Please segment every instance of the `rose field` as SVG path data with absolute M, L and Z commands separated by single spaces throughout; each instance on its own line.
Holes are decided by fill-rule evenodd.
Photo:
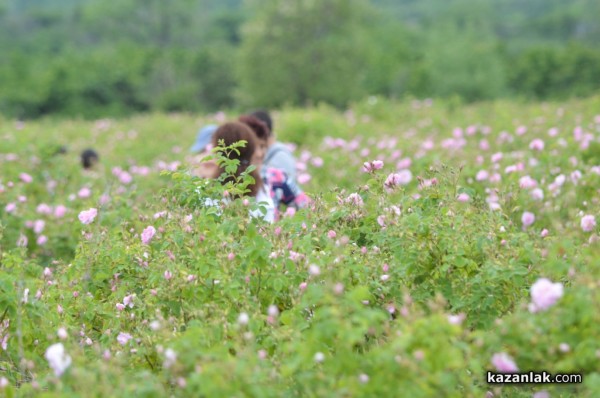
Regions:
M 221 203 L 221 208 L 204 206 L 203 195 L 236 197 L 236 188 L 190 176 L 189 149 L 201 125 L 236 119 L 238 114 L 149 114 L 123 119 L 87 121 L 48 118 L 29 122 L 0 119 L 0 395 L 30 397 L 511 397 L 600 397 L 600 242 L 597 220 L 600 215 L 600 97 L 559 103 L 488 102 L 471 105 L 439 100 L 395 102 L 372 97 L 343 112 L 326 106 L 303 109 L 289 108 L 273 113 L 278 140 L 292 144 L 298 163 L 298 181 L 311 200 L 309 208 L 287 212 L 274 225 L 248 217 L 248 210 L 258 205 L 242 198 Z M 581 384 L 488 384 L 485 371 L 575 373 L 584 376 Z M 95 170 L 83 171 L 78 154 L 89 147 L 101 155 Z

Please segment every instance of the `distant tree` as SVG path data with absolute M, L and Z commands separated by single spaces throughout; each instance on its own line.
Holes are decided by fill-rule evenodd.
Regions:
M 324 101 L 336 105 L 342 105 L 365 94 L 363 83 L 364 78 L 368 43 L 364 34 L 370 9 L 367 2 L 362 0 L 264 0 L 254 11 L 255 16 L 243 28 L 243 36 L 239 61 L 240 100 L 245 104 L 256 106 L 274 106 L 286 103 L 303 105 L 312 102 Z
M 515 92 L 531 98 L 564 98 L 574 96 L 585 96 L 600 91 L 600 50 L 573 44 L 563 48 L 545 47 L 537 47 L 526 51 L 514 59 L 510 71 L 510 80 L 511 86 Z

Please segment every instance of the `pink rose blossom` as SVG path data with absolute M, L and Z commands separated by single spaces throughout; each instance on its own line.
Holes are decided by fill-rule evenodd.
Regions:
M 58 205 L 54 210 L 54 217 L 58 218 L 62 218 L 65 214 L 67 210 L 67 208 L 63 205 Z
M 586 215 L 582 217 L 581 222 L 581 227 L 584 232 L 590 232 L 594 230 L 596 226 L 596 221 L 594 216 L 592 215 Z
M 102 206 L 103 205 L 107 204 L 110 200 L 110 196 L 106 194 L 104 194 L 100 197 L 99 202 Z
M 45 215 L 48 215 L 52 213 L 52 208 L 48 205 L 44 203 L 40 204 L 39 204 L 36 209 L 37 213 Z
M 304 184 L 308 183 L 311 179 L 311 178 L 310 174 L 306 173 L 302 173 L 298 175 L 297 178 L 298 183 L 303 184 Z
M 467 316 L 463 313 L 455 315 L 448 315 L 448 319 L 449 323 L 455 325 L 459 325 L 463 322 L 466 317 Z
M 350 205 L 361 207 L 365 204 L 361 196 L 357 193 L 352 193 L 345 199 L 345 203 L 352 204 Z
M 33 180 L 33 179 L 29 174 L 25 173 L 21 173 L 19 176 L 19 179 L 23 182 L 28 184 L 32 182 Z
M 131 294 L 133 295 L 128 295 L 123 298 L 123 304 L 126 306 L 130 306 L 128 307 L 133 308 L 135 295 Z
M 489 172 L 485 170 L 481 170 L 476 174 L 476 178 L 475 176 L 476 181 L 484 181 L 488 179 L 489 177 Z
M 55 376 L 59 377 L 68 369 L 72 362 L 71 358 L 65 351 L 64 347 L 62 343 L 57 343 L 47 348 L 45 355 L 50 367 L 54 370 Z
M 524 212 L 521 219 L 524 229 L 532 225 L 535 221 L 535 216 L 533 213 L 529 212 Z
M 21 234 L 18 240 L 17 241 L 17 246 L 20 247 L 27 247 L 28 243 L 28 239 L 25 235 Z
M 540 139 L 535 139 L 530 143 L 529 148 L 532 150 L 538 151 L 542 151 L 544 148 L 544 141 Z
M 141 235 L 141 240 L 144 245 L 148 245 L 156 233 L 156 229 L 152 226 L 148 226 L 148 227 L 144 229 Z
M 90 208 L 89 210 L 80 212 L 79 216 L 78 217 L 81 222 L 86 225 L 92 223 L 97 215 L 98 213 L 96 208 Z
M 554 305 L 563 295 L 563 285 L 560 283 L 552 283 L 548 278 L 540 278 L 531 286 L 531 294 L 532 302 L 530 306 L 530 312 L 544 311 Z
M 125 345 L 129 342 L 128 341 L 132 339 L 133 337 L 131 334 L 123 332 L 120 332 L 117 338 L 118 343 L 124 346 Z
M 540 201 L 544 199 L 544 191 L 540 188 L 534 188 L 530 193 L 531 197 L 535 200 Z
M 537 181 L 529 176 L 524 176 L 519 179 L 519 182 L 520 188 L 525 189 L 532 189 L 536 187 L 537 185 Z
M 122 184 L 127 185 L 131 183 L 133 179 L 131 175 L 126 171 L 122 171 L 118 176 L 119 180 Z
M 412 160 L 409 158 L 404 158 L 397 162 L 396 167 L 397 170 L 401 170 L 409 168 L 412 164 Z
M 493 355 L 491 362 L 494 367 L 495 367 L 497 371 L 504 373 L 511 373 L 518 372 L 519 370 L 516 364 L 512 358 L 508 354 L 504 353 L 497 353 Z
M 316 157 L 312 159 L 311 162 L 313 166 L 318 168 L 322 167 L 324 163 L 323 159 L 319 157 Z
M 392 173 L 387 177 L 385 183 L 384 181 L 384 186 L 387 191 L 391 190 L 399 185 L 407 185 L 412 179 L 412 175 L 411 170 L 405 169 L 396 173 Z
M 469 201 L 470 200 L 470 196 L 469 195 L 465 193 L 458 194 L 457 201 L 464 203 Z
M 45 226 L 45 222 L 42 220 L 36 220 L 33 224 L 33 229 L 35 234 L 37 235 L 41 234 L 41 231 L 42 233 Z
M 83 187 L 85 188 L 81 188 L 78 193 L 77 196 L 81 198 L 89 198 L 91 195 L 91 190 L 87 187 Z

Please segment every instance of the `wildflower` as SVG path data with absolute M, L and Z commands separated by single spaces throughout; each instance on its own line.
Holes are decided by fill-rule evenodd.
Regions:
M 329 231 L 328 232 L 328 236 L 330 239 L 334 239 L 337 235 L 335 231 L 331 230 Z
M 321 352 L 317 352 L 314 357 L 315 362 L 320 363 L 322 363 L 324 361 L 325 357 L 325 355 Z

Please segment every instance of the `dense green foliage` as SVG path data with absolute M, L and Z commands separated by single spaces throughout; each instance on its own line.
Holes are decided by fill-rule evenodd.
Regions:
M 221 115 L 156 114 L 117 120 L 42 120 L 23 123 L 4 119 L 0 125 L 0 360 L 0 395 L 29 397 L 298 396 L 356 397 L 365 396 L 456 397 L 529 397 L 542 390 L 561 397 L 597 397 L 600 393 L 600 353 L 599 226 L 583 220 L 600 216 L 598 185 L 600 181 L 600 99 L 530 105 L 502 101 L 459 107 L 455 101 L 393 102 L 373 97 L 342 113 L 324 105 L 309 109 L 290 108 L 274 115 L 279 139 L 296 143 L 303 188 L 313 199 L 311 206 L 270 225 L 247 215 L 256 204 L 238 199 L 207 207 L 205 198 L 235 197 L 248 181 L 244 175 L 236 187 L 200 180 L 187 173 L 186 151 L 199 125 L 220 120 Z M 486 384 L 485 371 L 500 368 L 496 356 L 505 354 L 520 370 L 583 374 L 583 383 L 506 386 Z M 561 294 L 540 311 L 530 308 L 537 300 L 531 287 L 544 277 L 561 286 Z M 93 171 L 81 171 L 77 154 L 90 145 L 99 151 L 101 162 Z M 90 207 L 98 210 L 93 220 L 82 217 Z M 232 173 L 236 161 L 223 164 Z
M 31 118 L 49 114 L 95 117 L 124 115 L 144 111 L 211 111 L 224 108 L 315 104 L 321 101 L 338 106 L 374 94 L 393 98 L 460 97 L 468 101 L 507 97 L 554 99 L 590 95 L 600 90 L 600 2 L 593 0 L 528 0 L 385 0 L 317 1 L 253 0 L 245 1 L 190 0 L 164 1 L 121 0 L 115 3 L 98 0 L 1 0 L 0 5 L 0 112 L 11 117 Z

